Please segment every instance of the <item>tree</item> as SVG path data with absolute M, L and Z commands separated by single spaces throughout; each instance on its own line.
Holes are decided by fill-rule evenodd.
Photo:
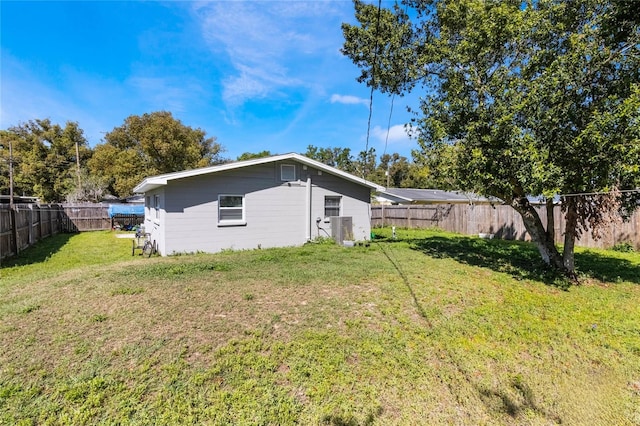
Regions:
M 425 92 L 413 123 L 419 130 L 419 160 L 435 174 L 462 189 L 501 199 L 519 212 L 545 263 L 575 278 L 574 249 L 576 239 L 589 228 L 597 230 L 615 209 L 624 214 L 636 207 L 640 182 L 640 16 L 625 0 L 541 0 L 535 1 L 433 0 L 424 2 L 406 1 L 405 8 L 382 9 L 356 1 L 355 8 L 358 25 L 342 24 L 345 41 L 342 52 L 363 70 L 358 80 L 388 93 L 404 93 L 419 88 Z M 564 194 L 561 199 L 565 218 L 564 250 L 561 255 L 555 244 L 552 221 L 544 224 L 539 213 L 527 200 L 530 195 L 546 197 L 550 209 L 554 194 Z
M 115 195 L 122 197 L 131 195 L 132 189 L 146 177 L 150 176 L 217 164 L 224 161 L 221 156 L 224 148 L 212 138 L 207 138 L 203 130 L 189 127 L 173 117 L 170 112 L 161 111 L 139 116 L 133 115 L 126 118 L 123 125 L 115 128 L 105 135 L 105 142 L 95 147 L 94 154 L 89 163 L 89 170 L 100 178 L 108 180 L 109 190 Z
M 269 157 L 273 155 L 270 151 L 266 150 L 256 153 L 246 152 L 237 157 L 237 161 L 241 161 L 260 158 Z
M 365 178 L 363 179 L 371 180 L 375 178 L 375 173 L 377 156 L 376 155 L 375 148 L 370 148 L 366 151 L 360 151 L 353 164 L 354 168 L 353 173 L 360 177 Z
M 48 119 L 36 119 L 10 128 L 2 133 L 3 144 L 8 145 L 9 138 L 12 142 L 14 169 L 14 194 L 35 195 L 45 202 L 62 202 L 78 181 L 79 175 L 79 164 L 83 164 L 92 154 L 82 130 L 76 122 L 67 122 L 64 127 L 53 123 Z M 7 183 L 4 179 L 1 183 L 3 192 L 8 191 Z
M 66 203 L 88 202 L 92 202 L 94 203 L 102 201 L 107 192 L 108 183 L 105 179 L 98 176 L 89 174 L 86 168 L 81 169 L 79 178 L 76 184 L 66 196 Z
M 404 157 L 397 153 L 391 154 L 382 154 L 380 157 L 380 162 L 376 168 L 371 180 L 376 183 L 391 188 L 401 188 L 410 182 L 412 169 L 411 168 L 411 163 Z
M 354 173 L 354 162 L 350 148 L 331 147 L 323 148 L 319 148 L 309 144 L 305 156 L 328 165 L 350 173 Z

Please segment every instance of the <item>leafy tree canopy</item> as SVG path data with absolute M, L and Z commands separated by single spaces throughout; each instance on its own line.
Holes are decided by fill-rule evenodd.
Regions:
M 11 141 L 13 156 L 14 194 L 19 195 L 36 196 L 44 202 L 63 202 L 68 193 L 73 190 L 78 180 L 80 171 L 77 163 L 83 164 L 91 155 L 91 150 L 82 130 L 76 122 L 67 122 L 64 127 L 53 123 L 48 119 L 36 119 L 10 128 L 1 132 L 1 142 L 4 148 L 1 152 L 3 159 L 3 177 L 0 181 L 0 190 L 4 195 L 10 192 L 9 188 L 8 169 L 5 176 L 4 167 L 8 168 L 9 157 L 8 146 Z
M 170 112 L 161 111 L 150 113 L 146 113 L 141 116 L 132 115 L 125 119 L 123 125 L 115 128 L 105 135 L 105 142 L 96 146 L 89 164 L 90 171 L 98 177 L 109 180 L 109 190 L 115 195 L 122 197 L 131 195 L 133 187 L 149 176 L 218 164 L 224 161 L 221 155 L 224 150 L 221 145 L 216 142 L 214 137 L 207 138 L 204 130 L 191 128 L 172 116 Z
M 355 159 L 352 155 L 349 148 L 330 147 L 326 148 L 321 148 L 309 145 L 304 155 L 328 165 L 359 176 L 383 186 L 392 187 L 410 187 L 417 188 L 424 187 L 430 182 L 422 172 L 422 168 L 414 163 L 408 161 L 406 157 L 401 156 L 397 153 L 381 155 L 378 163 L 374 147 L 367 152 L 361 151 Z
M 241 161 L 260 158 L 269 157 L 273 155 L 270 151 L 266 150 L 256 153 L 246 152 L 237 157 L 237 161 Z
M 610 218 L 613 210 L 624 213 L 636 207 L 640 180 L 640 17 L 635 2 L 623 0 L 453 0 L 407 1 L 388 10 L 355 0 L 355 12 L 359 25 L 342 24 L 345 40 L 343 51 L 362 71 L 359 80 L 384 92 L 400 94 L 419 89 L 424 95 L 413 122 L 419 133 L 417 158 L 442 180 L 461 189 L 499 198 L 519 212 L 544 261 L 570 276 L 575 276 L 573 254 L 575 240 L 588 228 L 595 230 Z M 562 205 L 565 214 L 564 251 L 561 256 L 554 244 L 554 222 L 543 223 L 542 216 L 527 200 L 528 195 L 544 196 L 550 201 L 555 194 L 563 194 Z

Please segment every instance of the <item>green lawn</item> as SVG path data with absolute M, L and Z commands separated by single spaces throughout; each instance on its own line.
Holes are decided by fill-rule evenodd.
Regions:
M 398 240 L 390 240 L 387 228 L 374 231 L 381 237 L 367 247 L 344 248 L 328 244 L 312 244 L 301 247 L 147 259 L 131 255 L 131 243 L 106 232 L 54 236 L 14 260 L 4 261 L 0 270 L 0 424 L 316 424 L 339 425 L 439 424 L 536 425 L 640 425 L 640 254 L 580 250 L 576 256 L 582 284 L 574 287 L 542 268 L 535 249 L 526 243 L 479 239 L 433 231 L 398 231 Z

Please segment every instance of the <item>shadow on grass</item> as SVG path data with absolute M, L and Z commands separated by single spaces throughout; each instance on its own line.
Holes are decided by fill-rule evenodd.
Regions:
M 518 377 L 513 379 L 509 385 L 511 389 L 510 393 L 503 390 L 499 391 L 482 387 L 475 386 L 479 394 L 481 399 L 490 411 L 495 410 L 505 413 L 514 419 L 522 417 L 528 411 L 534 412 L 548 420 L 554 424 L 561 424 L 562 420 L 559 416 L 546 410 L 536 404 L 535 398 L 532 389 L 520 378 Z
M 351 416 L 347 416 L 333 415 L 333 414 L 324 416 L 322 420 L 322 424 L 333 426 L 368 426 L 374 424 L 377 417 L 379 417 L 383 412 L 382 406 L 368 413 L 366 417 L 363 421 L 359 421 L 355 418 Z
M 635 264 L 626 259 L 622 259 L 587 250 L 576 254 L 576 263 L 578 272 L 587 276 L 604 282 L 615 283 L 626 281 L 636 284 L 640 284 L 640 264 Z
M 57 252 L 61 247 L 65 245 L 74 234 L 64 233 L 57 234 L 39 241 L 34 245 L 22 251 L 17 255 L 2 260 L 0 264 L 1 268 L 28 265 L 43 262 Z
M 426 320 L 428 327 L 432 327 L 432 324 L 425 310 L 417 298 L 414 290 L 407 276 L 402 269 L 396 260 L 391 256 L 389 252 L 384 246 L 380 245 L 380 247 L 383 253 L 396 270 L 401 277 L 411 296 L 414 304 L 420 316 Z
M 463 263 L 474 266 L 482 267 L 509 274 L 519 280 L 535 280 L 567 290 L 572 284 L 563 275 L 549 269 L 542 260 L 536 247 L 532 243 L 519 241 L 489 240 L 460 236 L 443 237 L 435 236 L 422 239 L 406 239 L 412 249 L 416 250 L 435 258 L 451 258 Z M 589 251 L 577 252 L 575 256 L 577 270 L 580 275 L 606 282 L 617 282 L 628 281 L 640 285 L 640 267 L 629 260 Z M 390 242 L 399 240 L 380 239 Z
M 435 258 L 450 258 L 469 265 L 487 268 L 508 274 L 519 280 L 535 280 L 567 290 L 572 284 L 560 274 L 548 269 L 542 260 L 536 248 L 531 244 L 522 242 L 498 240 L 490 240 L 466 237 L 436 237 L 421 239 L 414 239 L 409 241 L 411 248 Z

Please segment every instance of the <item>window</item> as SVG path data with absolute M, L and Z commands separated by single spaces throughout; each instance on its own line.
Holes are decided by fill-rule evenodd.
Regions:
M 281 180 L 284 181 L 294 181 L 295 179 L 295 165 L 287 164 L 282 164 L 281 167 Z
M 244 195 L 219 195 L 218 202 L 218 223 L 221 225 L 245 225 L 244 199 Z
M 341 196 L 325 196 L 325 217 L 340 216 L 340 212 Z
M 159 195 L 155 195 L 154 198 L 155 217 L 157 219 L 159 219 L 160 203 L 160 197 Z

